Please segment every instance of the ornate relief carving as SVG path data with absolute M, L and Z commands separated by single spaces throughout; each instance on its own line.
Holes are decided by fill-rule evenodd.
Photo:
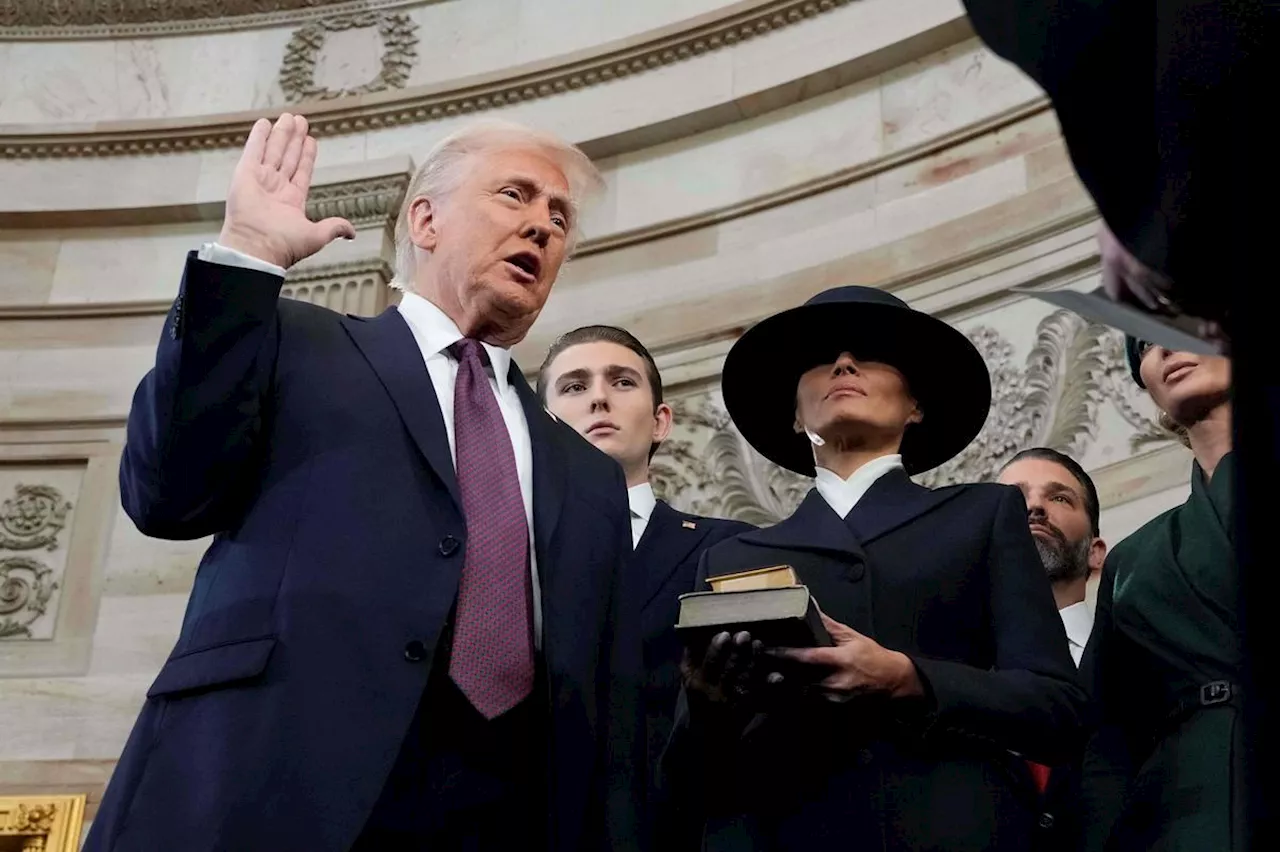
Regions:
M 86 799 L 85 794 L 52 796 L 0 796 L 0 849 L 28 852 L 75 852 L 80 845 Z
M 0 639 L 31 637 L 31 624 L 43 614 L 58 584 L 53 575 L 53 570 L 38 560 L 23 556 L 0 557 Z
M 39 38 L 43 39 L 100 38 L 234 30 L 296 22 L 322 15 L 420 4 L 423 0 L 186 0 L 163 2 L 156 0 L 0 0 L 0 37 L 6 39 Z
M 967 333 L 986 359 L 992 375 L 993 393 L 991 413 L 983 430 L 967 449 L 952 461 L 916 479 L 932 488 L 952 483 L 990 480 L 1009 457 L 1028 446 L 1049 446 L 1079 457 L 1097 434 L 1099 412 L 1105 404 L 1113 406 L 1132 429 L 1130 444 L 1135 451 L 1148 444 L 1172 441 L 1173 436 L 1140 411 L 1143 394 L 1129 378 L 1120 335 L 1062 310 L 1046 316 L 1037 327 L 1035 343 L 1022 363 L 1016 361 L 1013 345 L 996 330 L 980 326 Z M 743 520 L 760 525 L 774 523 L 791 514 L 812 485 L 812 480 L 774 466 L 747 445 L 724 411 L 718 394 L 707 393 L 674 401 L 678 434 L 660 449 L 653 462 L 655 493 L 679 507 L 697 513 Z
M 43 485 L 18 485 L 15 489 L 15 496 L 0 503 L 0 549 L 19 550 L 29 550 L 43 547 L 51 551 L 56 549 L 58 535 L 65 525 L 72 504 L 64 500 L 60 492 L 55 488 Z
M 319 137 L 363 132 L 389 127 L 422 123 L 544 98 L 656 69 L 754 38 L 844 6 L 854 0 L 781 0 L 672 36 L 549 69 L 457 90 L 416 94 L 394 102 L 355 107 L 336 104 L 326 111 L 309 111 L 311 133 Z M 253 121 L 240 121 L 175 128 L 160 126 L 139 130 L 134 128 L 50 135 L 0 135 L 0 155 L 7 159 L 94 156 L 120 156 L 241 147 Z
M 386 308 L 391 291 L 388 285 L 392 276 L 392 269 L 388 263 L 380 259 L 319 266 L 290 272 L 280 294 L 284 297 L 309 302 L 343 313 L 374 317 Z
M 357 226 L 376 224 L 392 224 L 398 214 L 410 177 L 408 173 L 312 187 L 307 202 L 307 215 L 314 221 L 336 216 L 345 218 Z
M 409 15 L 380 12 L 366 12 L 328 17 L 301 27 L 294 33 L 287 46 L 279 77 L 281 87 L 288 101 L 323 100 L 369 93 L 404 87 L 417 56 L 416 24 Z M 335 91 L 316 84 L 314 78 L 316 65 L 328 34 L 343 30 L 376 27 L 383 42 L 382 68 L 372 81 Z

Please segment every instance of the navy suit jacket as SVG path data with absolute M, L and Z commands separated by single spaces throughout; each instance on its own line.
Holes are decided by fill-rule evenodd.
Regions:
M 669 737 L 681 683 L 680 664 L 683 654 L 683 645 L 673 629 L 678 617 L 680 595 L 694 591 L 698 564 L 703 552 L 720 541 L 756 528 L 744 522 L 695 516 L 680 512 L 662 501 L 658 501 L 635 551 L 634 562 L 645 577 L 644 605 L 641 613 L 645 677 L 644 696 L 649 762 L 649 767 L 655 767 Z
M 1047 580 L 1026 524 L 1025 502 L 1017 489 L 989 483 L 929 490 L 915 484 L 900 470 L 879 478 L 844 520 L 814 490 L 787 521 L 738 536 L 707 551 L 699 571 L 699 579 L 770 565 L 790 564 L 827 615 L 913 660 L 926 691 L 925 698 L 888 700 L 867 696 L 836 704 L 815 696 L 798 696 L 757 717 L 741 736 L 725 737 L 722 727 L 701 725 L 683 695 L 662 772 L 677 801 L 696 800 L 708 815 L 706 850 L 923 849 L 1024 851 L 1032 844 L 1036 811 L 1025 795 L 1025 763 L 1011 751 L 1053 766 L 1069 761 L 1079 750 L 1084 699 Z
M 135 393 L 120 472 L 123 507 L 145 535 L 176 539 L 215 536 L 199 567 L 177 644 L 153 685 L 103 800 L 86 847 L 96 852 L 346 850 L 359 834 L 383 786 L 423 694 L 457 590 L 467 535 L 442 415 L 413 333 L 394 307 L 371 320 L 279 298 L 280 277 L 190 259 L 158 347 L 156 364 Z M 549 702 L 547 849 L 626 848 L 639 837 L 634 804 L 644 791 L 633 768 L 642 761 L 638 611 L 629 573 L 631 542 L 625 483 L 617 465 L 547 414 L 513 363 L 509 378 L 520 395 L 532 439 L 534 532 L 543 616 L 542 654 Z

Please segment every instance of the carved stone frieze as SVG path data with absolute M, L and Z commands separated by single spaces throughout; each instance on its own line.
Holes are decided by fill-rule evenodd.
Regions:
M 280 85 L 289 102 L 330 99 L 358 95 L 404 87 L 417 56 L 416 24 L 407 13 L 363 12 L 327 17 L 304 25 L 296 30 L 287 45 L 279 76 Z M 380 72 L 372 80 L 337 90 L 331 90 L 317 84 L 315 80 L 315 69 L 328 35 L 342 30 L 376 27 L 383 43 Z
M 80 848 L 86 801 L 86 794 L 66 795 L 36 795 L 0 796 L 0 849 L 27 852 L 74 852 Z
M 54 577 L 53 569 L 38 560 L 24 556 L 0 556 L 0 640 L 14 638 L 30 638 L 32 634 L 31 625 L 44 614 L 58 584 Z
M 394 175 L 311 187 L 307 202 L 306 213 L 313 222 L 334 216 L 345 218 L 357 227 L 375 224 L 393 224 L 399 211 L 410 177 L 408 172 Z
M 286 24 L 349 11 L 365 11 L 422 4 L 423 0 L 0 0 L 0 39 L 50 39 L 127 37 L 198 32 L 214 32 Z
M 308 112 L 310 132 L 317 137 L 348 134 L 440 120 L 553 96 L 654 70 L 755 38 L 847 5 L 855 0 L 778 0 L 763 6 L 641 44 L 580 59 L 558 67 L 520 74 L 501 80 L 448 91 L 427 90 L 391 102 L 356 106 L 336 104 Z M 127 156 L 241 147 L 254 121 L 248 118 L 227 122 L 173 128 L 167 121 L 142 130 L 135 126 L 70 133 L 0 135 L 0 156 L 6 159 L 35 158 Z
M 20 485 L 16 486 L 14 496 L 0 504 L 0 549 L 17 550 L 29 550 L 43 548 L 51 551 L 57 548 L 57 537 L 66 524 L 68 514 L 72 507 L 71 503 L 64 500 L 60 490 L 46 485 Z
M 993 389 L 992 409 L 984 429 L 965 451 L 948 463 L 916 478 L 928 487 L 992 479 L 1006 460 L 1022 448 L 1046 445 L 1079 457 L 1096 438 L 1101 408 L 1111 405 L 1130 429 L 1129 444 L 1134 452 L 1149 444 L 1171 442 L 1175 437 L 1144 412 L 1143 393 L 1129 378 L 1120 335 L 1063 310 L 1045 316 L 1036 329 L 1035 341 L 1025 359 L 1017 360 L 1013 344 L 992 328 L 981 325 L 967 332 L 990 367 Z M 789 516 L 810 488 L 813 481 L 775 466 L 748 446 L 725 413 L 718 392 L 708 392 L 674 400 L 676 431 L 654 457 L 652 479 L 658 496 L 687 511 L 768 525 Z
M 388 285 L 392 277 L 391 265 L 380 259 L 326 265 L 289 271 L 281 293 L 283 297 L 311 303 L 342 313 L 374 317 L 387 307 L 392 291 Z

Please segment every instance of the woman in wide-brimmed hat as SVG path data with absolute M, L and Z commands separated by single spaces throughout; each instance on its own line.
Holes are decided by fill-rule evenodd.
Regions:
M 1107 558 L 1099 587 L 1094 630 L 1082 661 L 1082 678 L 1098 705 L 1101 725 L 1085 754 L 1082 793 L 1086 841 L 1080 848 L 1091 850 L 1239 850 L 1248 848 L 1244 819 L 1243 758 L 1247 750 L 1240 713 L 1242 657 L 1238 575 L 1234 539 L 1236 461 L 1232 449 L 1231 363 L 1227 358 L 1171 351 L 1129 338 L 1126 347 L 1133 379 L 1151 395 L 1165 425 L 1192 449 L 1191 494 L 1183 504 L 1159 515 L 1116 545 Z
M 1037 820 L 1026 785 L 1025 760 L 1060 764 L 1076 750 L 1083 701 L 1053 597 L 1027 526 L 1025 502 L 1017 489 L 989 483 L 929 490 L 908 479 L 955 456 L 979 433 L 990 407 L 990 381 L 983 359 L 962 333 L 877 289 L 843 286 L 757 324 L 734 345 L 724 365 L 725 405 L 747 441 L 765 457 L 793 471 L 816 476 L 815 487 L 791 517 L 770 528 L 746 533 L 708 550 L 699 572 L 702 578 L 780 564 L 792 565 L 821 607 L 834 647 L 764 650 L 745 633 L 717 636 L 702 659 L 686 661 L 686 690 L 664 768 L 673 790 L 705 809 L 708 850 L 1026 850 Z

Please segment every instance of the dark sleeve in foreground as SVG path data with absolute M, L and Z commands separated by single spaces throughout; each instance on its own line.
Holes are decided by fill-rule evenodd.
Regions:
M 1171 0 L 1159 3 L 1059 0 L 964 0 L 975 31 L 994 52 L 1012 62 L 1044 88 L 1052 100 L 1075 169 L 1113 232 L 1144 264 L 1173 278 L 1176 296 L 1190 313 L 1219 319 L 1227 306 L 1223 260 L 1261 250 L 1245 232 L 1260 222 L 1248 201 L 1257 195 L 1248 178 L 1263 169 L 1261 114 L 1256 105 L 1263 100 L 1264 3 L 1260 0 Z

